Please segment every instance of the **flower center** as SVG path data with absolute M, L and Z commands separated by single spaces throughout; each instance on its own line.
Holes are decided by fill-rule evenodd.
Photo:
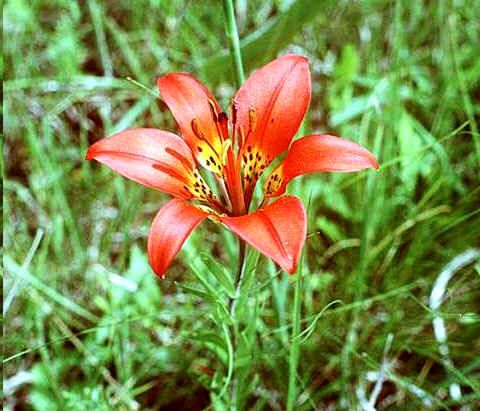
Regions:
M 255 108 L 251 107 L 248 112 L 248 119 L 247 130 L 237 126 L 237 106 L 234 100 L 232 104 L 231 134 L 229 131 L 227 115 L 223 112 L 218 112 L 215 103 L 209 100 L 212 118 L 216 128 L 214 135 L 206 135 L 200 126 L 200 122 L 195 117 L 191 121 L 191 128 L 197 139 L 194 147 L 197 160 L 202 167 L 214 175 L 220 192 L 218 199 L 197 171 L 193 173 L 194 178 L 191 184 L 185 185 L 185 189 L 195 198 L 205 202 L 213 203 L 216 208 L 221 204 L 223 208 L 234 215 L 238 215 L 247 212 L 255 186 L 260 176 L 270 163 L 271 159 L 259 146 L 250 144 L 245 147 L 245 143 L 251 134 L 255 132 L 257 125 L 257 117 Z

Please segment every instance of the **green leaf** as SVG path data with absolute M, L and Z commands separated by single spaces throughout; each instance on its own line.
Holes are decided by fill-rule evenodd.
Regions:
M 210 272 L 215 278 L 217 281 L 223 288 L 230 297 L 233 297 L 235 292 L 233 281 L 233 276 L 234 274 L 208 254 L 202 253 L 201 257 L 203 261 L 208 268 Z
M 191 338 L 199 342 L 205 343 L 207 344 L 211 344 L 217 347 L 226 352 L 227 352 L 227 347 L 225 341 L 225 339 L 221 337 L 217 334 L 212 332 L 204 332 L 206 333 L 202 333 L 194 334 Z
M 216 299 L 211 296 L 210 294 L 195 287 L 180 283 L 177 283 L 178 287 L 187 292 L 201 298 L 202 300 L 209 301 L 215 303 Z

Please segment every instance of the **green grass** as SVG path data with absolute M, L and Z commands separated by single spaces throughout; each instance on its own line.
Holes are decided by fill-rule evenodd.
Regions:
M 241 323 L 237 362 L 238 403 L 252 410 L 360 409 L 371 398 L 375 383 L 370 377 L 381 370 L 385 378 L 375 402 L 377 409 L 474 409 L 480 407 L 480 262 L 459 269 L 449 284 L 441 312 L 446 322 L 451 363 L 444 363 L 434 336 L 428 300 L 435 280 L 446 264 L 470 247 L 480 247 L 480 100 L 479 0 L 321 2 L 320 1 L 236 1 L 246 74 L 284 51 L 300 52 L 310 57 L 314 95 L 304 131 L 328 132 L 355 140 L 375 152 L 381 164 L 380 172 L 338 175 L 318 175 L 293 182 L 288 189 L 308 203 L 309 231 L 300 275 L 289 277 L 261 256 L 254 274 L 250 269 L 242 287 L 250 297 L 238 314 Z M 4 151 L 3 404 L 4 410 L 225 409 L 229 396 L 220 396 L 229 369 L 228 340 L 218 324 L 228 320 L 221 308 L 236 264 L 236 240 L 213 222 L 205 222 L 188 241 L 163 281 L 153 276 L 145 255 L 149 224 L 166 197 L 114 175 L 108 168 L 82 160 L 89 144 L 126 127 L 139 126 L 175 129 L 174 120 L 160 99 L 128 80 L 128 76 L 153 90 L 155 76 L 171 71 L 189 71 L 203 79 L 225 106 L 235 87 L 220 1 L 41 1 L 9 0 L 4 4 Z M 451 383 L 460 384 L 462 395 L 458 400 L 448 395 Z M 258 256 L 250 252 L 248 262 L 252 268 Z

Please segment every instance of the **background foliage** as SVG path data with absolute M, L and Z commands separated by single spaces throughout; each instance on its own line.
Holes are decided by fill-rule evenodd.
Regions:
M 480 31 L 478 0 L 398 1 L 237 0 L 236 4 L 247 72 L 285 51 L 302 53 L 310 57 L 313 80 L 313 102 L 303 131 L 327 131 L 359 142 L 376 153 L 382 166 L 380 171 L 348 175 L 320 175 L 292 183 L 290 189 L 308 202 L 309 230 L 301 275 L 288 278 L 262 257 L 250 286 L 259 290 L 246 313 L 246 370 L 245 399 L 248 409 L 285 409 L 292 340 L 299 342 L 295 410 L 366 408 L 373 399 L 377 409 L 472 409 L 479 406 L 480 378 L 480 268 L 478 262 L 465 267 L 452 278 L 441 312 L 446 321 L 451 362 L 444 362 L 431 326 L 434 314 L 427 304 L 435 280 L 449 260 L 480 243 L 479 187 Z M 233 91 L 221 3 L 213 1 L 130 1 L 8 0 L 4 6 L 4 263 L 3 406 L 5 410 L 203 409 L 212 406 L 221 409 L 218 388 L 225 373 L 224 348 L 213 325 L 207 291 L 199 285 L 198 276 L 215 286 L 234 269 L 235 240 L 220 227 L 207 222 L 193 235 L 163 281 L 156 278 L 147 264 L 145 253 L 149 223 L 166 197 L 114 175 L 105 167 L 82 161 L 88 144 L 131 125 L 175 129 L 173 119 L 160 100 L 126 80 L 128 76 L 152 88 L 155 76 L 174 70 L 193 72 L 209 85 L 226 107 Z M 301 280 L 300 337 L 292 339 L 294 287 Z M 448 391 L 452 383 L 460 385 L 462 395 L 453 400 Z M 379 372 L 385 377 L 376 394 L 374 384 Z

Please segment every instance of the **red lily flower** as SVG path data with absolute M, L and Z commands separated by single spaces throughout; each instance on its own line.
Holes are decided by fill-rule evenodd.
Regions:
M 155 272 L 162 277 L 192 230 L 207 217 L 219 221 L 248 243 L 276 262 L 289 273 L 295 272 L 306 235 L 306 219 L 304 207 L 298 197 L 284 196 L 269 204 L 270 198 L 283 195 L 290 180 L 300 175 L 315 172 L 335 171 L 346 172 L 378 167 L 376 160 L 370 152 L 353 142 L 329 135 L 311 135 L 300 139 L 291 144 L 309 105 L 311 92 L 311 82 L 307 58 L 290 54 L 274 60 L 251 75 L 233 98 L 229 117 L 223 112 L 211 93 L 197 80 L 185 73 L 171 73 L 157 80 L 160 93 L 179 125 L 181 137 L 166 131 L 154 129 L 130 129 L 101 140 L 90 147 L 86 159 L 96 159 L 124 176 L 149 187 L 171 194 L 174 198 L 161 208 L 152 224 L 148 241 L 149 260 Z M 266 180 L 264 191 L 265 198 L 258 210 L 248 213 L 256 183 L 269 164 L 288 148 L 287 155 Z M 207 184 L 201 174 L 206 172 L 212 173 L 219 188 L 216 194 Z

